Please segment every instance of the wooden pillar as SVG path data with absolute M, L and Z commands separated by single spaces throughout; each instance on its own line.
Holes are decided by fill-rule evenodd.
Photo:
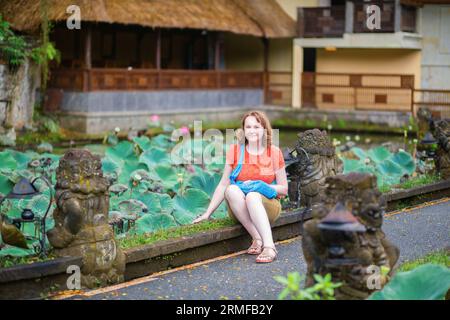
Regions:
M 293 54 L 293 73 L 292 78 L 293 76 L 292 87 L 292 106 L 295 108 L 302 108 L 302 75 L 304 67 L 303 68 L 304 52 L 303 47 L 298 43 L 294 39 Z
M 354 17 L 354 5 L 353 1 L 346 1 L 345 8 L 345 33 L 353 33 Z
M 220 32 L 215 33 L 215 38 L 214 57 L 214 68 L 216 72 L 216 87 L 219 88 L 221 87 L 221 78 L 220 69 L 221 49 L 221 36 Z
M 84 48 L 85 50 L 84 54 L 85 62 L 85 69 L 87 69 L 87 72 L 85 72 L 83 87 L 84 91 L 89 91 L 91 88 L 91 71 L 90 73 L 92 66 L 92 52 L 91 54 L 92 48 L 91 44 L 92 40 L 92 29 L 91 25 L 88 24 L 85 35 L 85 44 Z
M 161 80 L 160 82 L 161 76 L 161 28 L 158 28 L 157 31 L 156 51 L 156 63 L 155 63 L 158 74 L 157 75 L 157 88 L 161 88 L 160 87 Z
M 400 2 L 400 0 L 395 0 L 394 19 L 394 32 L 401 32 L 401 22 L 402 14 L 401 12 L 402 8 Z
M 264 91 L 264 103 L 267 103 L 269 99 L 269 71 L 268 73 L 269 65 L 269 40 L 266 38 L 262 38 L 264 49 L 264 66 L 263 79 L 264 87 L 263 85 Z
M 155 66 L 156 64 L 156 69 L 159 70 L 161 69 L 161 30 L 159 27 L 157 31 L 156 54 L 156 61 Z
M 141 68 L 143 67 L 143 61 L 141 56 L 141 52 L 143 40 L 145 34 L 143 29 L 139 29 L 137 35 L 137 41 L 136 56 L 135 55 L 136 62 L 140 69 Z
M 220 33 L 216 33 L 215 40 L 215 47 L 214 51 L 215 53 L 214 60 L 214 64 L 215 70 L 219 70 L 220 68 L 221 47 L 221 44 Z
M 305 19 L 304 15 L 304 11 L 303 7 L 298 7 L 297 10 L 297 35 L 299 38 L 303 38 L 305 29 L 304 20 Z

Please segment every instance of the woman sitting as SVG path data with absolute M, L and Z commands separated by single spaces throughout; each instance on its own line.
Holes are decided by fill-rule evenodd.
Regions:
M 225 198 L 228 206 L 228 211 L 231 217 L 238 220 L 250 234 L 253 240 L 246 253 L 257 255 L 256 262 L 261 263 L 271 262 L 276 258 L 277 252 L 272 236 L 271 225 L 279 216 L 281 212 L 280 197 L 287 195 L 288 187 L 284 161 L 281 150 L 272 144 L 272 130 L 269 120 L 263 112 L 252 111 L 245 114 L 242 119 L 242 127 L 237 134 L 239 144 L 231 145 L 226 157 L 226 162 L 222 178 L 215 191 L 206 212 L 192 222 L 196 223 L 208 219 Z

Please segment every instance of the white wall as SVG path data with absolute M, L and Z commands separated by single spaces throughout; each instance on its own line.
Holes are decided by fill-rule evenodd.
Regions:
M 422 68 L 421 87 L 424 89 L 450 89 L 450 5 L 426 5 L 421 9 L 420 22 L 420 32 L 422 36 Z

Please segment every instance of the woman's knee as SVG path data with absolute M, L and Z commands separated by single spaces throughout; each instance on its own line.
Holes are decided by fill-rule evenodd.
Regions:
M 238 186 L 234 185 L 228 185 L 225 191 L 225 197 L 227 200 L 231 200 L 236 198 L 237 197 L 243 197 L 244 195 L 243 193 Z
M 247 205 L 252 204 L 258 202 L 262 202 L 262 200 L 261 195 L 257 192 L 249 192 L 245 197 Z

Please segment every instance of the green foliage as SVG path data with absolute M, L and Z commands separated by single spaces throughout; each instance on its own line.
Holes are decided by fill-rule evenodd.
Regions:
M 170 158 L 166 151 L 163 149 L 155 147 L 150 147 L 139 157 L 139 162 L 142 163 L 146 164 L 148 168 L 153 168 L 159 164 L 162 163 L 170 163 Z
M 450 289 L 450 269 L 439 265 L 429 264 L 424 264 L 410 271 L 397 273 L 387 285 L 383 289 L 372 294 L 369 298 L 369 300 L 442 300 L 445 296 L 446 292 Z
M 0 268 L 7 268 L 12 267 L 18 265 L 30 264 L 32 263 L 48 261 L 52 260 L 56 257 L 51 253 L 45 257 L 41 256 L 28 256 L 18 255 L 20 256 L 14 255 L 8 255 L 9 248 L 3 253 L 2 253 L 4 249 L 0 250 Z M 16 249 L 20 249 L 18 248 L 13 248 Z M 19 250 L 23 250 L 25 249 L 21 249 Z
M 285 286 L 285 287 L 279 295 L 278 298 L 279 300 L 283 300 L 287 298 L 294 300 L 334 300 L 334 290 L 342 285 L 341 283 L 333 283 L 331 278 L 331 274 L 327 274 L 327 275 L 323 277 L 317 274 L 314 275 L 315 284 L 312 286 L 305 289 L 301 289 L 301 281 L 305 278 L 297 272 L 292 272 L 288 273 L 287 277 L 279 276 L 275 276 L 274 279 Z
M 60 58 L 60 53 L 51 42 L 44 42 L 40 45 L 36 47 L 32 47 L 32 45 L 26 41 L 25 36 L 16 35 L 11 28 L 9 23 L 0 15 L 0 58 L 4 59 L 13 68 L 14 68 L 20 65 L 29 57 L 33 59 L 37 64 L 41 65 L 49 61 L 56 60 L 59 64 Z
M 30 55 L 33 60 L 40 65 L 44 63 L 44 61 L 51 61 L 55 60 L 58 64 L 60 63 L 61 55 L 59 51 L 56 48 L 53 43 L 49 42 L 45 43 L 44 43 L 40 46 L 32 49 Z
M 111 182 L 109 214 L 111 218 L 136 221 L 135 226 L 131 228 L 126 236 L 136 237 L 166 230 L 182 225 L 190 225 L 197 216 L 205 211 L 210 201 L 211 196 L 220 180 L 221 174 L 216 172 L 217 168 L 213 167 L 185 164 L 176 165 L 171 160 L 171 155 L 174 145 L 169 136 L 161 134 L 153 138 L 143 137 L 136 138 L 132 141 L 120 141 L 115 146 L 106 147 L 102 161 L 102 167 L 105 177 Z M 6 195 L 21 177 L 31 178 L 44 173 L 52 175 L 54 184 L 54 173 L 60 157 L 49 153 L 39 154 L 31 151 L 21 152 L 10 150 L 0 151 L 0 192 Z M 17 201 L 5 201 L 3 211 L 10 218 L 19 217 L 23 208 L 33 208 L 36 214 L 41 216 L 45 213 L 48 203 L 49 190 L 43 185 L 38 187 L 44 195 L 27 200 Z M 186 152 L 194 149 L 198 156 L 202 155 L 203 147 L 208 147 L 213 150 L 209 142 L 196 139 L 195 143 L 185 144 Z M 227 217 L 227 207 L 223 203 L 212 216 L 213 220 Z M 53 160 L 50 166 L 44 168 L 40 158 L 49 158 Z M 26 234 L 34 232 L 33 225 L 29 224 Z M 50 225 L 54 223 L 51 214 L 47 220 Z M 27 166 L 32 162 L 34 163 L 31 167 Z
M 428 254 L 423 257 L 413 261 L 408 261 L 402 264 L 398 269 L 399 272 L 403 272 L 412 270 L 421 265 L 426 264 L 432 264 L 441 265 L 445 267 L 450 268 L 450 256 L 449 251 L 444 250 L 442 251 L 432 252 Z
M 3 20 L 3 18 L 0 14 L 0 58 L 4 60 L 13 68 L 18 66 L 22 64 L 25 60 L 29 53 L 29 46 L 25 40 L 25 38 L 21 36 L 17 36 L 11 29 L 10 25 L 7 21 Z
M 412 178 L 399 185 L 399 188 L 406 189 L 408 189 L 416 187 L 430 184 L 438 182 L 440 179 L 439 175 L 429 174 L 425 174 L 427 175 L 423 175 Z
M 180 226 L 163 230 L 159 230 L 155 232 L 150 233 L 130 235 L 125 238 L 119 240 L 120 246 L 124 249 L 142 245 L 150 244 L 161 241 L 170 239 L 174 239 L 182 237 L 200 233 L 201 232 L 215 230 L 235 225 L 235 221 L 229 218 L 212 220 L 203 221 L 202 223 Z
M 191 187 L 199 189 L 203 191 L 209 195 L 211 198 L 215 190 L 221 179 L 221 175 L 216 173 L 215 174 L 211 174 L 206 172 L 201 172 L 201 173 L 194 175 L 190 178 L 188 183 Z
M 136 224 L 135 230 L 137 234 L 142 234 L 151 233 L 162 229 L 166 229 L 177 226 L 177 224 L 172 216 L 162 213 L 160 214 L 147 214 L 138 220 Z
M 392 188 L 405 189 L 409 189 L 421 186 L 423 186 L 435 183 L 439 181 L 440 181 L 440 179 L 439 175 L 431 174 L 426 174 L 414 177 L 413 177 L 409 179 L 402 183 L 393 185 L 386 185 L 386 184 L 379 187 L 380 192 L 384 193 L 392 190 Z
M 394 154 L 392 153 L 384 147 L 380 146 L 369 150 L 366 152 L 360 148 L 354 147 L 350 151 L 359 159 L 350 159 L 342 158 L 344 165 L 344 174 L 351 172 L 371 173 L 377 176 L 377 181 L 378 187 L 388 186 L 400 183 L 400 179 L 404 176 L 411 176 L 414 172 L 416 167 L 414 161 L 414 160 L 410 154 L 404 151 L 400 151 Z
M 192 223 L 192 222 L 197 216 L 205 211 L 208 205 L 210 200 L 207 194 L 201 190 L 193 189 L 188 189 L 185 193 L 181 195 L 177 195 L 174 199 L 174 210 L 173 214 L 175 218 L 178 223 L 183 225 Z

